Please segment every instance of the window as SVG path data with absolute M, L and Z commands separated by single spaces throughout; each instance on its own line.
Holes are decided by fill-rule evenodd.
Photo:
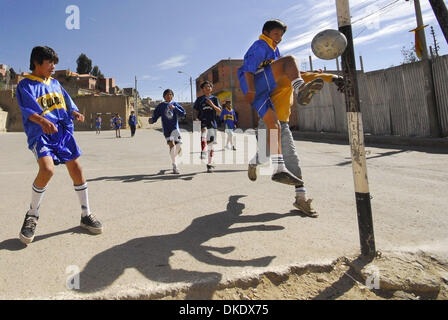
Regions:
M 216 83 L 219 82 L 219 71 L 217 68 L 213 70 L 212 73 L 212 81 L 214 85 Z

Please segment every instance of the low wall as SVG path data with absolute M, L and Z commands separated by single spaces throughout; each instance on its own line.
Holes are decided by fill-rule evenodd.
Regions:
M 1 111 L 0 109 L 0 131 L 6 131 L 6 125 L 8 113 L 4 111 Z

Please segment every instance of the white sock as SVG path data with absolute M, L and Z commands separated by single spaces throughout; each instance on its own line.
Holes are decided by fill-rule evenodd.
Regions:
M 91 214 L 89 204 L 88 196 L 88 192 L 87 181 L 83 184 L 78 186 L 74 185 L 75 190 L 78 195 L 81 206 L 82 212 L 82 218 Z
M 299 187 L 296 187 L 295 191 L 296 193 L 296 197 L 297 199 L 301 199 L 306 201 L 306 188 L 303 186 Z
M 170 148 L 170 156 L 173 166 L 177 165 L 176 164 L 176 162 L 177 148 L 174 146 Z
M 208 144 L 208 165 L 211 165 L 212 163 L 213 156 L 214 150 L 213 143 L 209 143 L 211 144 Z
M 291 84 L 294 90 L 295 94 L 297 94 L 298 93 L 300 88 L 305 82 L 301 77 L 300 77 L 296 79 L 291 82 Z
M 283 155 L 279 154 L 276 154 L 271 156 L 271 161 L 272 165 L 274 168 L 274 173 L 282 172 L 287 171 L 283 158 Z
M 31 215 L 34 216 L 39 217 L 38 208 L 39 210 L 40 204 L 44 196 L 45 192 L 47 188 L 46 185 L 44 188 L 40 188 L 36 187 L 33 183 L 32 190 L 32 197 L 30 206 L 30 210 L 27 213 L 27 215 Z

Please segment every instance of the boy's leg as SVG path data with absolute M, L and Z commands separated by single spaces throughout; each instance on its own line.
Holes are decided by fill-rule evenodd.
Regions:
M 302 179 L 302 172 L 299 163 L 299 158 L 295 146 L 291 131 L 287 122 L 281 122 L 282 131 L 282 135 L 281 139 L 282 143 L 282 148 L 286 167 L 295 175 L 301 179 Z M 306 189 L 303 183 L 301 184 L 295 185 L 295 201 L 293 205 L 302 212 L 311 217 L 317 217 L 318 215 L 317 211 L 313 207 L 311 203 L 312 199 L 307 199 Z
M 207 172 L 212 172 L 212 170 L 214 167 L 212 164 L 213 160 L 214 150 L 214 145 L 216 137 L 216 129 L 210 128 L 211 129 L 207 129 L 207 134 L 206 139 L 207 143 L 208 155 Z
M 205 159 L 206 150 L 207 144 L 207 128 L 205 127 L 203 128 L 201 128 L 201 159 Z
M 322 88 L 324 83 L 322 79 L 318 78 L 306 84 L 302 78 L 300 72 L 296 59 L 292 56 L 285 56 L 275 61 L 271 64 L 272 72 L 276 80 L 286 75 L 291 82 L 294 92 L 297 96 L 298 103 L 304 105 L 308 104 L 311 100 L 314 94 L 318 93 Z
M 89 203 L 88 194 L 88 189 L 87 182 L 83 174 L 82 168 L 79 162 L 79 158 L 66 162 L 66 166 L 70 176 L 74 184 L 74 189 L 78 196 L 80 203 L 82 212 L 81 215 L 81 226 L 96 234 L 102 233 L 102 225 L 91 212 Z
M 51 156 L 44 156 L 37 160 L 39 168 L 38 173 L 33 183 L 32 190 L 32 195 L 31 199 L 30 208 L 26 214 L 20 233 L 19 237 L 22 243 L 27 244 L 31 243 L 34 239 L 35 231 L 39 217 L 38 210 L 47 188 L 48 183 L 53 175 L 54 169 L 54 165 L 53 160 Z
M 274 167 L 274 172 L 271 179 L 277 182 L 286 184 L 291 185 L 303 184 L 303 181 L 290 172 L 286 168 L 282 152 L 281 143 L 281 127 L 274 110 L 269 108 L 263 118 L 263 120 L 267 128 L 267 139 L 271 160 Z
M 169 151 L 172 164 L 174 174 L 179 174 L 177 167 L 176 160 L 177 153 L 178 151 L 176 147 L 175 142 L 172 140 L 171 140 L 167 142 L 169 147 L 170 151 Z

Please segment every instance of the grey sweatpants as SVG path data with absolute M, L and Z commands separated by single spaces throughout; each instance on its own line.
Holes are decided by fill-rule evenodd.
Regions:
M 298 177 L 302 177 L 301 169 L 299 163 L 299 157 L 297 153 L 293 138 L 288 122 L 284 122 L 280 121 L 281 127 L 281 144 L 283 156 L 285 163 L 286 168 L 293 174 Z M 257 137 L 258 143 L 257 150 L 257 164 L 261 164 L 265 163 L 269 161 L 269 151 L 267 147 L 266 148 L 267 142 L 263 137 L 267 137 L 267 133 L 263 135 L 258 131 Z M 267 130 L 264 120 L 260 119 L 258 125 L 258 130 L 262 130 Z M 266 157 L 262 154 L 265 149 L 266 151 Z

